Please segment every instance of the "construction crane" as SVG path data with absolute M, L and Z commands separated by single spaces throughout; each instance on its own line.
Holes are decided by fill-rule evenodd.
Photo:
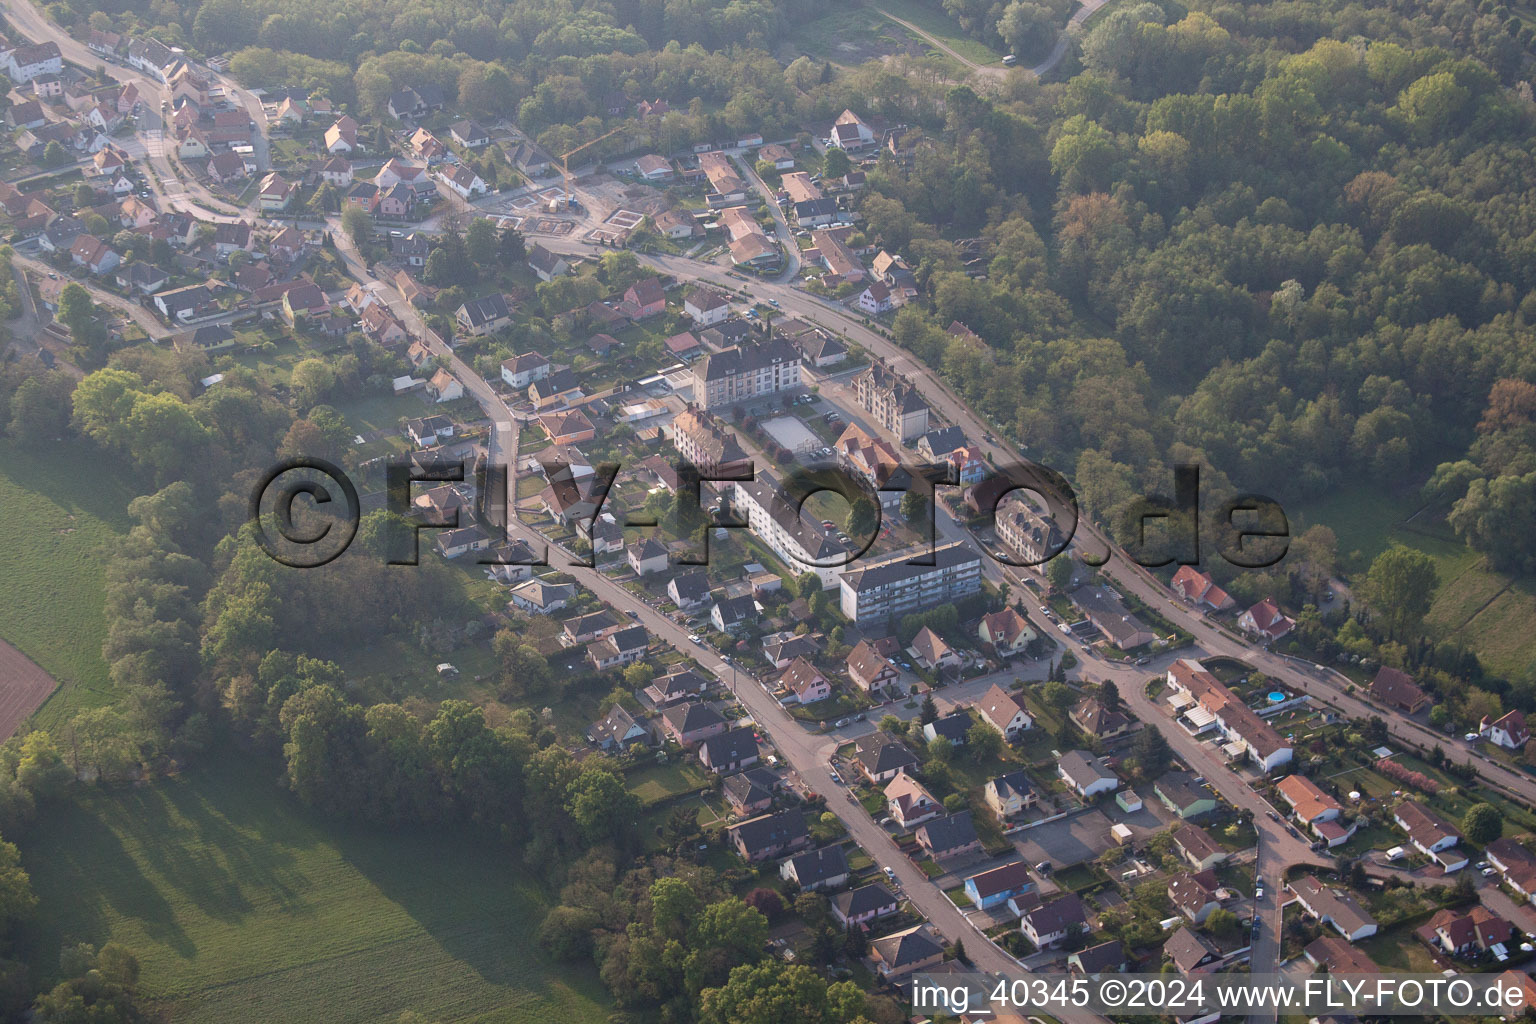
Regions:
M 569 208 L 573 200 L 572 178 L 568 164 L 569 158 L 627 129 L 627 125 L 620 126 L 563 154 L 560 158 L 564 183 L 564 196 L 562 208 Z

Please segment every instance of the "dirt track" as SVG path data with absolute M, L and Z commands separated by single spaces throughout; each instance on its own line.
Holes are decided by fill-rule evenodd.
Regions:
M 0 740 L 7 739 L 14 734 L 21 723 L 47 699 L 57 686 L 56 681 L 39 666 L 10 644 L 0 641 Z

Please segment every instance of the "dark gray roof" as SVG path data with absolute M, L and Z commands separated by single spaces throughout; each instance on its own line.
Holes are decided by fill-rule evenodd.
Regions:
M 879 774 L 912 766 L 918 763 L 916 755 L 901 742 L 881 733 L 877 733 L 870 737 L 859 741 L 856 756 L 871 774 Z
M 723 722 L 724 718 L 710 706 L 702 702 L 695 701 L 671 707 L 663 711 L 663 717 L 675 728 L 684 733 L 690 732 L 709 727 Z
M 707 754 L 710 765 L 723 765 L 757 756 L 758 748 L 752 730 L 746 727 L 732 729 L 703 741 L 701 750 Z
M 830 846 L 821 849 L 800 854 L 790 859 L 797 879 L 802 886 L 810 886 L 849 873 L 849 868 L 844 850 L 841 846 Z
M 939 852 L 960 848 L 977 841 L 977 835 L 970 812 L 967 810 L 936 819 L 920 827 L 919 832 L 927 834 L 929 849 Z
M 897 899 L 885 885 L 880 883 L 873 883 L 840 893 L 833 897 L 833 903 L 844 918 L 855 918 L 861 915 L 877 911 L 882 908 L 897 905 Z
M 732 827 L 728 830 L 738 837 L 744 848 L 750 852 L 773 846 L 779 846 L 809 835 L 803 812 L 798 809 L 790 809 L 748 820 Z

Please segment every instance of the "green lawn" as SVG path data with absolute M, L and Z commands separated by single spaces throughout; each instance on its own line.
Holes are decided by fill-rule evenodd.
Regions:
M 129 528 L 125 505 L 139 492 L 122 467 L 81 442 L 29 442 L 24 445 L 0 441 L 0 579 L 5 579 L 6 607 L 0 618 L 0 637 L 18 647 L 62 684 L 38 714 L 46 722 L 61 720 L 78 708 L 108 703 L 113 698 L 101 647 L 105 637 L 103 565 L 120 535 Z
M 946 14 L 938 2 L 925 3 L 920 0 L 881 0 L 876 7 L 909 22 L 938 39 L 964 57 L 981 64 L 999 62 L 1002 55 L 984 44 L 966 35 L 956 22 Z
M 691 760 L 677 760 L 667 764 L 651 764 L 626 774 L 626 785 L 647 807 L 687 793 L 695 793 L 709 787 L 709 780 L 703 769 Z
M 38 948 L 56 951 L 62 942 L 122 942 L 135 950 L 143 968 L 141 988 L 168 1021 L 229 1023 L 303 1020 L 375 1024 L 414 1009 L 429 1020 L 490 1022 L 599 1021 L 607 1015 L 606 998 L 592 971 L 551 965 L 537 952 L 531 937 L 547 903 L 538 883 L 523 870 L 516 854 L 477 837 L 446 833 L 386 833 L 332 825 L 303 812 L 274 783 L 275 765 L 231 758 L 225 766 L 131 791 L 87 793 L 81 801 L 49 812 L 25 843 L 24 857 L 52 928 Z M 38 964 L 45 981 L 55 964 Z
M 1456 538 L 1436 509 L 1425 509 L 1417 494 L 1362 484 L 1294 509 L 1296 532 L 1318 522 L 1333 528 L 1338 538 L 1340 569 L 1359 582 L 1372 559 L 1391 543 L 1398 542 L 1427 554 L 1435 562 L 1440 584 L 1426 622 L 1441 637 L 1465 642 L 1493 673 L 1514 677 L 1528 668 L 1533 654 L 1528 624 L 1536 614 L 1536 579 L 1507 577 L 1488 568 L 1487 561 Z

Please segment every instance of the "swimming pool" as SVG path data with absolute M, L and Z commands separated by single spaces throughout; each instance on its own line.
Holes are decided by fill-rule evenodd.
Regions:
M 1278 691 L 1271 691 L 1267 696 L 1269 702 L 1278 704 L 1286 700 L 1287 696 L 1284 692 Z

